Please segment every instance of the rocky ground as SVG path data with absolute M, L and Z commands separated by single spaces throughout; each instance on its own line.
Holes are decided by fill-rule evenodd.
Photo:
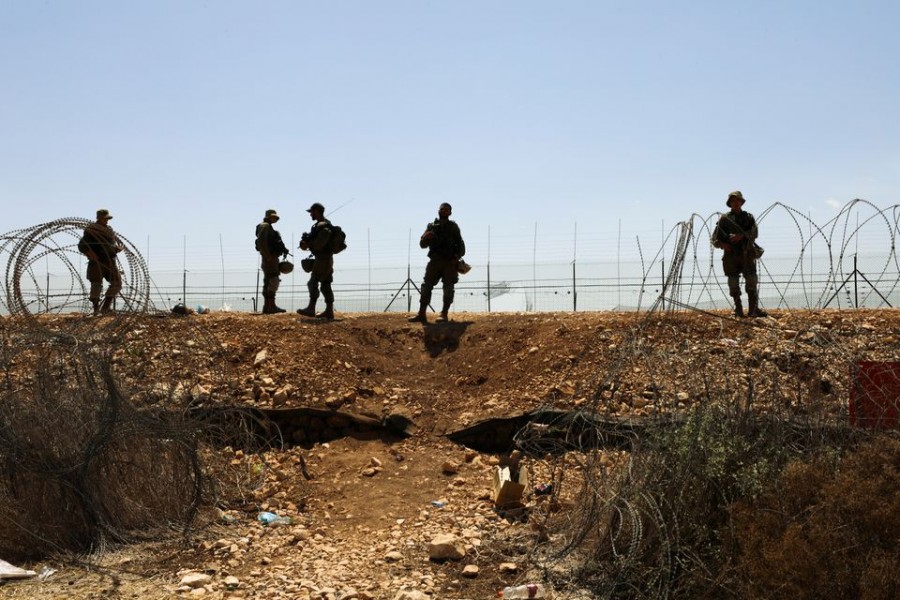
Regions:
M 305 598 L 348 599 L 489 598 L 504 586 L 541 579 L 528 557 L 538 537 L 532 522 L 496 511 L 492 498 L 492 478 L 501 457 L 452 443 L 445 435 L 488 418 L 512 415 L 542 407 L 598 410 L 615 417 L 636 420 L 677 413 L 707 400 L 705 376 L 719 372 L 754 382 L 760 411 L 825 412 L 833 419 L 845 418 L 852 365 L 859 360 L 899 360 L 900 310 L 779 312 L 771 318 L 735 320 L 722 313 L 635 314 L 625 313 L 454 314 L 451 323 L 420 325 L 395 314 L 341 314 L 332 323 L 286 315 L 227 314 L 129 318 L 126 345 L 115 358 L 119 375 L 137 391 L 153 380 L 166 396 L 208 407 L 242 405 L 268 409 L 319 408 L 383 422 L 392 416 L 408 421 L 410 437 L 343 435 L 337 427 L 328 441 L 289 439 L 287 445 L 257 454 L 236 446 L 209 448 L 210 458 L 258 475 L 232 488 L 189 538 L 117 548 L 79 560 L 52 560 L 23 565 L 47 576 L 2 585 L 0 598 L 114 597 Z M 549 467 L 540 458 L 527 459 L 532 485 L 541 483 Z M 265 525 L 256 519 L 261 510 L 289 518 L 290 522 Z M 541 511 L 541 496 L 527 494 L 528 511 Z M 163 403 L 149 391 L 141 402 Z M 571 589 L 556 597 L 576 597 Z M 569 497 L 553 510 L 565 510 Z

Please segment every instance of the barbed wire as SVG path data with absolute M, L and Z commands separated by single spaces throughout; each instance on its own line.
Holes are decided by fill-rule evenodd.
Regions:
M 866 200 L 856 199 L 844 206 L 837 215 L 820 225 L 794 207 L 778 202 L 765 209 L 757 218 L 761 240 L 765 237 L 766 225 L 774 221 L 791 224 L 796 232 L 793 250 L 781 249 L 782 259 L 789 261 L 789 267 L 776 274 L 768 266 L 765 258 L 759 259 L 760 281 L 768 296 L 779 298 L 774 308 L 822 308 L 843 303 L 839 293 L 856 277 L 868 282 L 868 289 L 855 303 L 867 305 L 869 299 L 877 295 L 876 306 L 891 306 L 888 298 L 900 289 L 900 257 L 897 252 L 897 244 L 900 237 L 900 204 L 881 209 Z M 656 309 L 656 301 L 668 295 L 683 305 L 714 304 L 717 298 L 728 297 L 725 278 L 720 273 L 718 253 L 710 243 L 720 213 L 705 217 L 695 214 L 672 228 L 655 256 L 642 267 L 645 282 L 655 273 L 666 272 L 663 288 L 649 310 Z M 818 259 L 826 262 L 825 279 L 817 286 L 811 286 L 806 272 L 807 258 L 816 242 L 827 248 L 824 256 L 817 254 Z M 860 269 L 855 260 L 860 242 L 879 262 L 867 261 L 865 273 Z M 799 285 L 801 289 L 802 305 L 787 296 Z M 665 264 L 665 256 L 669 257 L 669 265 Z
M 732 502 L 751 499 L 774 480 L 787 461 L 823 451 L 830 457 L 852 447 L 867 434 L 846 424 L 851 384 L 849 375 L 862 356 L 879 356 L 854 339 L 873 335 L 865 316 L 843 322 L 838 331 L 797 320 L 785 326 L 776 319 L 738 319 L 702 308 L 723 286 L 709 241 L 717 219 L 696 216 L 675 226 L 656 255 L 643 265 L 644 278 L 665 269 L 662 287 L 591 376 L 577 383 L 575 409 L 548 427 L 525 427 L 515 436 L 516 447 L 534 457 L 546 459 L 553 498 L 530 515 L 534 530 L 546 533 L 532 540 L 531 561 L 561 588 L 598 598 L 661 598 L 719 595 L 738 596 L 735 557 L 723 544 Z M 869 275 L 887 284 L 872 293 L 888 295 L 896 290 L 898 207 L 883 210 L 858 199 L 821 227 L 793 208 L 776 203 L 757 218 L 761 226 L 779 213 L 796 227 L 798 252 L 787 282 L 804 272 L 804 253 L 816 242 L 828 247 L 828 285 L 805 293 L 811 305 L 827 306 L 855 272 L 847 266 L 859 243 L 882 249 L 883 258 Z M 609 340 L 599 337 L 581 351 L 561 380 L 566 380 L 578 362 L 603 355 Z M 554 392 L 541 410 L 557 410 L 567 401 Z M 604 427 L 584 427 L 602 418 Z M 621 439 L 631 440 L 629 447 L 620 451 Z M 673 341 L 685 352 L 672 351 Z
M 80 218 L 65 218 L 0 235 L 0 259 L 7 261 L 4 272 L 5 296 L 2 301 L 5 311 L 12 315 L 28 316 L 50 312 L 60 313 L 86 309 L 88 293 L 84 278 L 79 271 L 84 259 L 77 249 L 78 240 L 91 221 Z M 146 263 L 138 250 L 127 238 L 116 232 L 116 236 L 124 248 L 116 257 L 116 266 L 122 273 L 123 288 L 117 300 L 122 302 L 119 312 L 138 313 L 150 310 L 150 276 Z M 40 281 L 36 271 L 38 266 L 46 266 L 52 261 L 55 271 L 62 271 L 58 277 L 68 280 L 53 286 L 53 303 L 50 302 L 51 287 Z M 22 292 L 26 288 L 34 293 L 28 294 Z M 48 282 L 50 269 L 46 270 Z
M 458 304 L 462 310 L 490 310 L 495 287 L 504 286 L 510 293 L 502 304 L 517 310 L 645 310 L 664 296 L 697 307 L 720 307 L 731 299 L 719 263 L 721 254 L 709 244 L 719 212 L 707 216 L 696 214 L 670 228 L 668 233 L 648 246 L 647 239 L 635 238 L 635 257 L 624 261 L 609 254 L 588 259 L 583 253 L 571 257 L 571 277 L 560 276 L 544 246 L 569 246 L 557 230 L 543 241 L 533 240 L 542 252 L 517 252 L 543 260 L 538 264 L 493 261 L 488 269 L 487 257 L 472 257 L 473 272 L 459 285 Z M 900 297 L 900 258 L 897 253 L 899 206 L 880 208 L 857 198 L 823 223 L 786 203 L 773 203 L 757 216 L 761 244 L 767 247 L 766 256 L 758 262 L 761 304 L 768 308 L 820 308 L 832 306 L 893 306 Z M 86 282 L 78 273 L 84 261 L 74 244 L 89 220 L 63 219 L 0 236 L 0 263 L 6 263 L 6 295 L 0 301 L 0 312 L 15 314 L 86 311 Z M 227 270 L 223 255 L 220 270 L 202 271 L 195 266 L 156 271 L 153 281 L 143 258 L 132 243 L 127 243 L 128 251 L 119 256 L 125 284 L 120 302 L 128 312 L 152 309 L 151 298 L 166 306 L 193 298 L 196 304 L 253 310 L 257 270 Z M 393 266 L 381 259 L 376 270 L 345 266 L 347 255 L 342 254 L 336 277 L 336 292 L 345 311 L 383 309 L 381 300 L 396 291 L 411 266 L 402 261 Z M 305 295 L 306 284 L 294 284 L 293 276 L 283 285 L 283 296 Z M 255 254 L 246 252 L 248 263 L 255 263 Z M 589 236 L 581 236 L 584 243 L 598 243 Z M 476 237 L 471 244 L 475 255 L 478 244 Z M 198 259 L 194 252 L 184 254 Z
M 237 393 L 222 346 L 200 321 L 167 313 L 120 312 L 109 318 L 84 318 L 80 315 L 26 315 L 0 319 L 0 551 L 6 558 L 65 557 L 71 552 L 101 553 L 111 545 L 183 535 L 215 519 L 215 504 L 239 501 L 258 488 L 268 472 L 265 461 L 236 465 L 217 451 L 228 443 L 263 451 L 271 447 L 250 424 L 222 416 L 222 411 L 205 409 L 230 405 Z

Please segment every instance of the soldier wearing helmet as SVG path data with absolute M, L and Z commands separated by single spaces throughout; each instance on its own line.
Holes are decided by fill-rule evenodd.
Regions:
M 726 204 L 730 209 L 729 213 L 722 214 L 713 233 L 712 242 L 714 246 L 723 250 L 722 264 L 724 272 L 728 280 L 729 293 L 733 297 L 736 317 L 745 317 L 741 300 L 740 278 L 743 274 L 749 306 L 748 317 L 764 317 L 768 314 L 759 307 L 756 245 L 755 241 L 758 236 L 758 228 L 754 216 L 742 209 L 745 200 L 740 190 L 729 193 Z
M 307 211 L 314 222 L 309 233 L 303 233 L 299 247 L 302 250 L 311 252 L 313 257 L 311 266 L 306 258 L 301 264 L 305 271 L 309 266 L 310 278 L 307 284 L 309 295 L 309 302 L 307 306 L 296 311 L 299 315 L 310 317 L 315 317 L 329 321 L 334 320 L 334 294 L 332 286 L 334 269 L 334 251 L 331 243 L 333 231 L 331 222 L 325 218 L 325 207 L 320 203 L 314 202 Z M 315 311 L 320 292 L 325 301 L 326 309 L 317 315 Z
M 420 248 L 428 248 L 429 261 L 426 267 L 424 279 L 421 289 L 419 312 L 409 321 L 427 323 L 426 311 L 430 304 L 433 288 L 439 281 L 443 282 L 442 307 L 438 321 L 448 321 L 448 312 L 455 296 L 455 285 L 458 281 L 460 261 L 466 250 L 459 226 L 449 218 L 453 212 L 450 203 L 442 203 L 439 208 L 437 219 L 427 225 L 426 230 L 420 238 Z
M 256 226 L 256 248 L 261 256 L 261 268 L 264 275 L 263 292 L 264 304 L 262 312 L 267 315 L 287 312 L 276 305 L 275 299 L 280 283 L 281 267 L 279 261 L 280 256 L 286 256 L 289 252 L 283 242 L 280 233 L 272 226 L 280 219 L 275 209 L 270 209 L 265 212 L 264 220 Z
M 116 255 L 124 250 L 124 246 L 108 223 L 113 217 L 107 209 L 98 209 L 96 213 L 96 221 L 88 225 L 79 241 L 78 246 L 79 251 L 88 257 L 87 278 L 90 283 L 89 299 L 93 308 L 93 314 L 107 313 L 112 310 L 112 303 L 122 287 L 122 275 L 118 268 Z M 100 301 L 104 279 L 109 283 L 102 304 Z

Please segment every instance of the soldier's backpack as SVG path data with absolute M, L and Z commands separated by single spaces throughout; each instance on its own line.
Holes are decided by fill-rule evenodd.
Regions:
M 79 240 L 77 246 L 78 249 L 81 254 L 87 255 L 90 250 L 89 242 L 86 238 L 86 235 L 83 235 Z
M 331 228 L 331 236 L 329 242 L 332 252 L 336 254 L 341 252 L 347 248 L 346 241 L 346 235 L 340 226 L 332 225 Z
M 261 229 L 262 224 L 257 224 L 255 230 L 255 242 L 254 246 L 257 252 L 262 252 L 262 246 L 260 237 Z
M 78 242 L 77 248 L 80 253 L 87 256 L 94 250 L 98 240 L 86 229 Z

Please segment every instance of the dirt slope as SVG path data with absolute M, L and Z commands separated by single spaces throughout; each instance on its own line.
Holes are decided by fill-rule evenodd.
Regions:
M 142 317 L 128 322 L 130 343 L 116 358 L 120 375 L 137 389 L 149 381 L 177 380 L 192 403 L 209 406 L 240 405 L 272 408 L 319 407 L 382 419 L 391 414 L 403 414 L 414 424 L 412 437 L 402 440 L 339 438 L 325 444 L 268 451 L 261 459 L 233 448 L 217 451 L 230 462 L 261 465 L 259 478 L 210 525 L 189 541 L 123 548 L 95 559 L 104 568 L 97 572 L 67 564 L 46 580 L 23 581 L 0 588 L 0 598 L 109 597 L 314 598 L 401 598 L 401 590 L 410 590 L 409 598 L 483 598 L 495 596 L 501 586 L 538 577 L 524 572 L 532 532 L 527 525 L 501 518 L 490 501 L 491 476 L 498 459 L 451 443 L 443 435 L 493 416 L 509 415 L 541 407 L 592 408 L 633 420 L 686 409 L 703 398 L 704 376 L 717 373 L 758 378 L 762 412 L 775 397 L 799 411 L 824 404 L 836 419 L 845 411 L 851 365 L 858 359 L 899 360 L 900 310 L 778 313 L 775 318 L 737 321 L 722 314 L 690 313 L 646 315 L 631 313 L 453 314 L 453 322 L 421 326 L 395 314 L 341 314 L 334 323 L 303 319 L 289 314 L 269 316 L 226 313 L 180 317 Z M 466 551 L 461 560 L 429 561 L 428 543 L 438 534 L 455 534 Z M 254 519 L 261 509 L 292 517 L 291 525 L 265 527 Z M 539 480 L 543 466 L 534 460 L 531 474 Z M 301 456 L 312 478 L 301 476 Z M 462 573 L 466 565 L 477 567 L 477 573 Z M 45 562 L 27 566 L 40 571 Z M 181 581 L 193 573 L 198 581 Z

